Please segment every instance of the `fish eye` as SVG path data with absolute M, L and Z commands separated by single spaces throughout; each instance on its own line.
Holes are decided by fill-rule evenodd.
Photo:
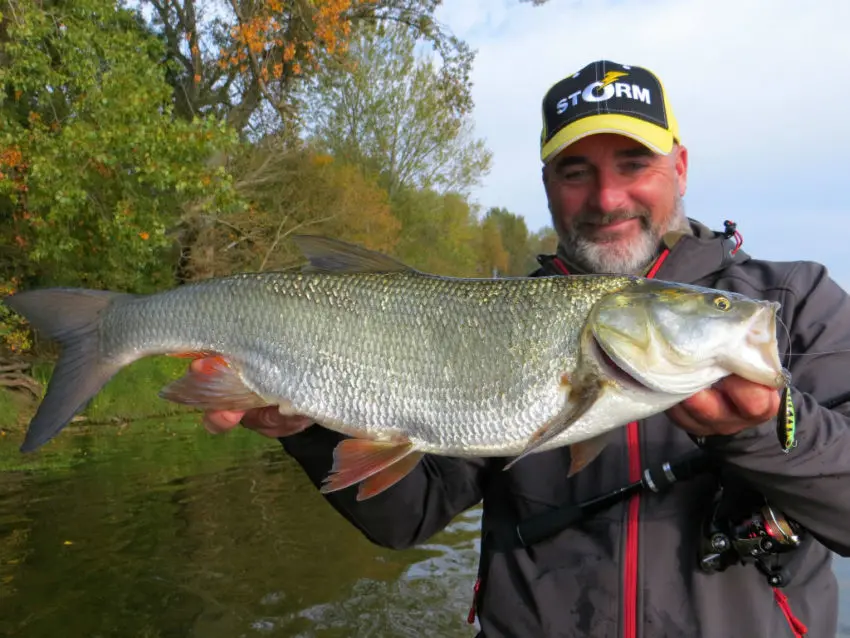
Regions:
M 724 312 L 730 309 L 731 303 L 726 297 L 720 296 L 716 296 L 713 301 L 715 307 Z

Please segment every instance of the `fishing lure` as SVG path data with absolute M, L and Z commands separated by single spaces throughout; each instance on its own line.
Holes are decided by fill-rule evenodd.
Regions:
M 786 384 L 782 392 L 779 410 L 777 417 L 777 424 L 776 433 L 784 452 L 787 453 L 797 445 L 796 434 L 796 412 L 792 396 L 790 384 Z

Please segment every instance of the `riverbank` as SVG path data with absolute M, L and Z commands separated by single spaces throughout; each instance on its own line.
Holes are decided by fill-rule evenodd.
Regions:
M 174 417 L 198 412 L 190 408 L 159 398 L 158 394 L 162 387 L 181 376 L 189 363 L 186 359 L 162 356 L 142 359 L 121 370 L 93 399 L 89 404 L 59 436 L 71 436 L 105 428 L 112 428 L 119 431 L 130 423 L 146 419 L 170 420 Z M 38 407 L 38 401 L 30 392 L 0 388 L 0 439 L 22 441 L 27 425 Z M 18 444 L 0 446 L 0 471 L 10 469 L 23 469 L 30 462 L 17 451 Z M 34 366 L 33 375 L 45 388 L 52 372 L 52 363 L 46 362 Z M 46 444 L 45 449 L 55 445 L 55 439 Z M 9 454 L 12 448 L 16 454 Z M 43 460 L 34 462 L 43 464 Z

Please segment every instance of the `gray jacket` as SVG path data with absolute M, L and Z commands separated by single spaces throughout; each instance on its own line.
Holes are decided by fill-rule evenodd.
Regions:
M 779 448 L 774 420 L 735 436 L 695 440 L 662 414 L 621 429 L 597 460 L 568 480 L 569 450 L 546 451 L 503 472 L 504 459 L 463 460 L 429 455 L 403 480 L 377 497 L 357 503 L 354 488 L 328 495 L 326 500 L 372 541 L 390 548 L 407 548 L 426 541 L 464 510 L 483 502 L 481 555 L 475 608 L 481 628 L 479 638 L 570 637 L 619 638 L 791 638 L 794 619 L 807 627 L 810 638 L 833 638 L 837 630 L 838 585 L 831 568 L 832 552 L 850 556 L 850 407 L 845 401 L 850 400 L 850 298 L 828 275 L 824 266 L 809 262 L 770 262 L 753 259 L 742 250 L 732 255 L 730 241 L 694 221 L 694 234 L 671 237 L 655 278 L 707 286 L 780 302 L 793 353 L 847 350 L 829 355 L 791 357 L 792 394 L 798 413 L 798 446 L 787 455 Z M 621 487 L 640 477 L 643 470 L 701 449 L 716 460 L 733 496 L 745 488 L 754 490 L 807 529 L 802 547 L 780 558 L 790 578 L 787 586 L 775 590 L 752 564 L 731 566 L 723 572 L 704 574 L 696 565 L 702 526 L 717 490 L 717 474 L 704 474 L 658 494 L 647 490 L 527 547 L 511 541 L 515 523 L 566 504 L 577 503 Z M 316 427 L 280 441 L 318 486 L 329 471 L 338 434 Z M 564 273 L 564 264 L 556 256 L 543 257 L 537 276 Z M 788 352 L 788 334 L 780 331 L 781 352 Z

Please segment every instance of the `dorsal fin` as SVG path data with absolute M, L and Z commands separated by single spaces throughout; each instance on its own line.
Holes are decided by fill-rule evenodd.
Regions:
M 309 262 L 304 268 L 304 272 L 346 272 L 350 273 L 367 272 L 376 273 L 399 272 L 417 272 L 405 264 L 382 253 L 353 244 L 321 236 L 307 235 L 296 235 L 292 238 Z

